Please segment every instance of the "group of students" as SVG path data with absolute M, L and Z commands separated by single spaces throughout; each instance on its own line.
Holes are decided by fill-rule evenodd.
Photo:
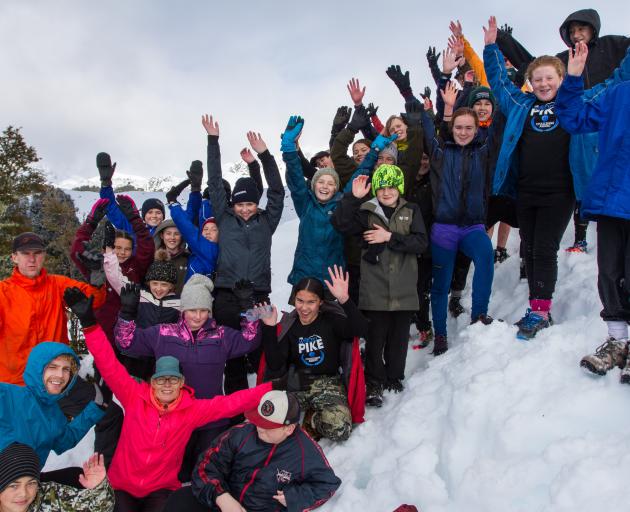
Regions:
M 435 357 L 448 350 L 447 316 L 463 313 L 459 298 L 473 262 L 471 323 L 492 324 L 489 308 L 495 262 L 505 261 L 509 227 L 518 227 L 530 306 L 517 324 L 520 339 L 530 339 L 553 323 L 551 312 L 561 238 L 574 213 L 579 231 L 572 252 L 584 251 L 587 219 L 598 221 L 599 289 L 610 337 L 580 364 L 597 375 L 622 366 L 622 382 L 630 383 L 627 328 L 630 321 L 630 161 L 625 115 L 630 103 L 630 38 L 601 35 L 597 12 L 589 9 L 570 14 L 559 30 L 570 49 L 556 56 L 533 57 L 492 17 L 484 31 L 483 63 L 464 37 L 462 24 L 453 22 L 440 69 L 435 49 L 426 54 L 438 91 L 435 111 L 427 88 L 418 99 L 411 89 L 409 73 L 391 65 L 386 72 L 404 98 L 404 113 L 380 122 L 375 104 L 364 105 L 365 88 L 354 77 L 347 86 L 354 108 L 340 107 L 335 114 L 329 147 L 307 160 L 298 144 L 306 121 L 291 115 L 280 140 L 287 183 L 299 221 L 298 240 L 288 280 L 293 287 L 289 302 L 295 309 L 280 318 L 271 300 L 271 243 L 284 208 L 284 189 L 277 163 L 259 133 L 247 132 L 250 149 L 240 151 L 251 173 L 231 186 L 222 178 L 218 123 L 211 115 L 201 117 L 207 137 L 207 187 L 203 192 L 204 164 L 195 159 L 181 182 L 166 193 L 170 220 L 160 199 L 147 199 L 139 211 L 129 196 L 113 194 L 112 181 L 116 166 L 106 152 L 96 155 L 101 184 L 100 197 L 77 231 L 70 255 L 87 282 L 45 273 L 45 245 L 35 233 L 24 233 L 13 239 L 14 274 L 0 283 L 0 406 L 0 512 L 35 510 L 237 510 L 307 510 L 323 504 L 341 484 L 316 441 L 322 437 L 343 442 L 363 419 L 366 406 L 381 407 L 385 391 L 403 392 L 411 323 L 417 325 L 419 349 L 432 344 Z M 82 467 L 41 473 L 51 449 L 60 454 L 76 445 L 94 425 L 96 454 Z M 94 384 L 79 376 L 80 358 L 68 347 L 66 306 L 78 317 L 94 364 Z M 500 221 L 497 249 L 492 247 L 491 236 L 495 224 Z M 190 191 L 185 209 L 177 200 L 188 186 Z M 265 209 L 259 206 L 264 189 L 261 168 L 267 185 Z M 248 373 L 256 372 L 257 386 L 249 389 Z

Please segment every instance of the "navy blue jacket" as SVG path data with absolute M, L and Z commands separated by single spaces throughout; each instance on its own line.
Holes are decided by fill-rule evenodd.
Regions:
M 217 438 L 201 458 L 192 475 L 192 491 L 199 501 L 213 511 L 219 511 L 214 502 L 219 495 L 228 492 L 249 512 L 268 512 L 286 510 L 293 512 L 310 510 L 325 503 L 336 491 L 341 482 L 332 469 L 319 445 L 298 426 L 293 434 L 280 444 L 275 445 L 260 441 L 254 424 L 246 423 L 233 427 Z M 279 490 L 283 490 L 287 504 L 286 509 L 272 498 Z

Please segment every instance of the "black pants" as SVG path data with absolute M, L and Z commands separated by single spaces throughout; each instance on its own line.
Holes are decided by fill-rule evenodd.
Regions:
M 120 436 L 124 416 L 122 410 L 115 402 L 111 401 L 108 406 L 105 416 L 95 425 L 95 440 L 94 447 L 95 451 L 103 454 L 105 461 L 106 467 L 109 467 Z M 58 402 L 60 408 L 67 418 L 71 419 L 79 415 L 83 410 L 95 397 L 95 390 L 94 385 L 80 378 L 77 378 L 75 384 L 68 394 Z
M 408 346 L 409 328 L 413 311 L 363 311 L 364 316 L 370 321 L 369 331 L 366 339 L 365 358 L 365 373 L 366 381 L 383 385 L 389 380 L 403 380 Z
M 518 221 L 516 203 L 511 197 L 502 195 L 494 195 L 489 197 L 486 220 L 486 228 L 488 229 L 495 225 L 498 222 L 502 222 L 507 224 L 514 228 L 519 228 Z
M 630 323 L 630 220 L 608 217 L 599 217 L 597 222 L 598 258 L 598 288 L 603 307 L 601 315 L 605 321 L 626 321 Z
M 574 243 L 582 242 L 586 240 L 586 236 L 588 225 L 588 220 L 584 220 L 581 215 L 581 202 L 576 202 L 573 216 L 575 232 Z
M 347 271 L 349 275 L 349 295 L 352 301 L 357 305 L 359 301 L 360 275 L 360 265 L 354 265 L 347 263 Z
M 83 487 L 80 483 L 79 476 L 83 474 L 82 468 L 78 467 L 71 467 L 62 469 L 40 473 L 40 482 L 53 482 L 74 487 L 78 489 L 83 489 Z
M 193 432 L 187 444 L 182 465 L 178 476 L 180 481 L 183 483 L 191 481 L 191 476 L 200 455 L 205 452 L 215 438 L 229 428 L 228 423 L 224 426 L 202 429 L 198 429 Z
M 192 492 L 191 487 L 184 487 L 172 493 L 167 501 L 163 511 L 166 512 L 205 512 L 212 511 L 210 512 L 219 511 L 218 507 L 214 506 L 211 508 L 201 504 L 196 498 Z
M 114 512 L 162 512 L 165 504 L 169 496 L 173 491 L 166 489 L 159 489 L 142 498 L 138 498 L 124 491 L 119 490 L 115 490 L 115 503 Z
M 431 324 L 429 316 L 430 302 L 430 293 L 432 281 L 432 261 L 430 255 L 422 255 L 418 260 L 418 271 L 417 290 L 419 301 L 419 310 L 416 316 L 416 327 L 420 330 L 425 330 L 429 328 Z
M 571 218 L 575 201 L 573 197 L 568 195 L 555 195 L 541 198 L 541 202 L 519 201 L 517 208 L 521 239 L 524 243 L 525 249 L 525 260 L 527 276 L 529 287 L 530 300 L 536 299 L 551 300 L 554 292 L 557 279 L 557 255 L 562 237 Z

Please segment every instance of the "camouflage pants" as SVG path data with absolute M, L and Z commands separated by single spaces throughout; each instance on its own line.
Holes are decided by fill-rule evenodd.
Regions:
M 345 391 L 339 376 L 320 376 L 313 381 L 308 390 L 297 393 L 301 408 L 311 420 L 311 427 L 321 435 L 334 441 L 342 441 L 348 439 L 352 428 L 352 419 Z

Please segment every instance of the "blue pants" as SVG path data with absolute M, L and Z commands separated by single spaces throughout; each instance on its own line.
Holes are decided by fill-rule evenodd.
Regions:
M 457 249 L 453 250 L 446 249 L 433 243 L 431 245 L 433 268 L 432 266 L 433 281 L 431 292 L 431 303 L 434 329 L 436 335 L 446 335 L 447 331 L 446 327 L 448 300 L 448 295 L 458 249 L 471 259 L 475 266 L 472 287 L 472 306 L 471 317 L 474 321 L 479 315 L 487 313 L 494 271 L 494 253 L 491 240 L 483 230 L 471 232 L 461 239 Z

